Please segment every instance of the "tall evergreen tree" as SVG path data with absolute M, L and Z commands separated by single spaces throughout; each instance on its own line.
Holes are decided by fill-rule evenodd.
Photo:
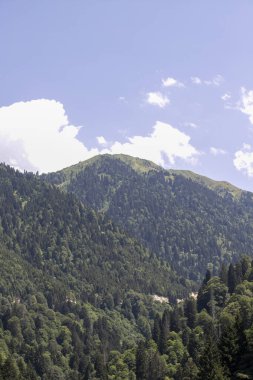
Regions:
M 221 268 L 220 272 L 220 276 L 219 276 L 221 281 L 227 286 L 228 282 L 228 271 L 226 266 L 223 262 Z
M 238 356 L 240 348 L 239 345 L 239 341 L 238 332 L 234 324 L 230 324 L 225 326 L 221 335 L 219 343 L 219 348 L 221 357 L 221 361 L 225 368 L 227 373 L 230 377 L 232 376 L 236 367 L 236 365 L 238 361 Z
M 170 314 L 169 310 L 166 309 L 163 314 L 161 324 L 161 329 L 159 345 L 159 349 L 162 354 L 163 354 L 166 352 L 168 336 L 170 329 Z
M 237 284 L 236 274 L 235 269 L 233 264 L 232 263 L 229 265 L 228 276 L 228 289 L 230 294 L 233 293 L 234 290 Z
M 187 325 L 192 329 L 195 327 L 197 314 L 197 308 L 195 299 L 191 298 L 190 298 L 186 300 L 184 304 L 184 310 L 185 316 L 187 319 Z
M 199 380 L 223 380 L 227 379 L 222 366 L 220 358 L 219 352 L 216 341 L 213 335 L 214 334 L 210 334 L 207 339 L 203 353 L 200 359 L 199 368 L 199 374 L 198 376 Z
M 156 314 L 154 321 L 153 333 L 152 334 L 153 339 L 159 347 L 161 335 L 161 319 L 159 315 L 160 314 Z
M 136 379 L 139 380 L 147 380 L 148 374 L 148 359 L 145 344 L 142 340 L 138 345 L 137 347 L 136 356 Z

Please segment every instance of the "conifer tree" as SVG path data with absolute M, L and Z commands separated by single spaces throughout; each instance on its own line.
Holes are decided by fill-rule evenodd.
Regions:
M 146 380 L 148 375 L 148 361 L 145 344 L 142 340 L 141 342 L 139 342 L 136 353 L 136 379 L 139 380 Z
M 228 281 L 228 271 L 226 265 L 223 263 L 221 267 L 220 273 L 220 277 L 219 275 L 221 281 L 226 285 L 227 285 Z
M 225 375 L 224 370 L 221 363 L 220 358 L 219 352 L 213 333 L 211 333 L 208 337 L 205 345 L 204 350 L 200 359 L 199 372 L 198 379 L 201 380 L 205 379 L 206 380 L 223 380 L 227 379 Z
M 196 302 L 193 298 L 190 298 L 185 301 L 184 306 L 185 317 L 187 318 L 187 324 L 192 330 L 195 326 L 196 322 L 197 311 Z
M 237 332 L 237 330 L 234 324 L 226 326 L 225 325 L 219 342 L 219 346 L 221 357 L 222 364 L 223 364 L 227 371 L 226 371 L 229 376 L 233 376 L 232 375 L 235 369 L 237 361 L 238 361 L 239 345 L 239 338 Z
M 233 293 L 234 290 L 237 284 L 235 268 L 234 268 L 233 264 L 231 264 L 229 265 L 228 276 L 228 287 L 230 295 L 232 293 Z
M 167 341 L 170 328 L 170 314 L 168 310 L 166 309 L 163 314 L 161 324 L 161 331 L 159 345 L 159 349 L 162 354 L 166 353 Z
M 155 341 L 158 346 L 159 346 L 161 335 L 161 319 L 159 315 L 160 314 L 156 314 L 154 322 L 153 332 L 152 336 L 154 341 Z

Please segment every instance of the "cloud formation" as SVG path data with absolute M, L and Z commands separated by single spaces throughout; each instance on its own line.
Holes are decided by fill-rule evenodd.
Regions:
M 196 85 L 201 85 L 212 86 L 219 87 L 224 81 L 224 79 L 222 75 L 218 74 L 211 79 L 209 80 L 204 80 L 196 76 L 194 76 L 190 78 L 192 83 Z
M 161 107 L 159 108 L 163 108 L 170 104 L 170 101 L 168 97 L 159 92 L 150 92 L 146 94 L 146 102 L 151 105 Z
M 237 151 L 235 154 L 233 162 L 235 167 L 238 171 L 241 171 L 246 174 L 250 177 L 253 177 L 253 151 L 251 145 L 245 143 L 241 149 L 242 150 Z
M 239 108 L 241 112 L 247 115 L 248 115 L 250 121 L 252 125 L 253 123 L 253 90 L 246 90 L 243 86 L 241 89 L 241 98 Z
M 244 143 L 241 149 L 235 152 L 234 158 L 233 162 L 236 169 L 246 174 L 250 177 L 253 177 L 253 149 L 251 145 L 247 143 Z M 242 86 L 241 91 L 241 96 L 240 100 L 235 108 L 239 110 L 243 113 L 247 115 L 251 124 L 253 124 L 253 90 L 248 90 Z
M 176 87 L 180 88 L 184 87 L 184 84 L 175 79 L 171 77 L 166 78 L 168 79 L 162 79 L 162 85 L 165 87 Z
M 198 128 L 198 125 L 196 123 L 190 122 L 185 122 L 184 125 L 185 127 L 189 127 L 194 129 Z
M 202 84 L 202 80 L 198 77 L 193 76 L 193 77 L 190 78 L 193 84 L 200 85 Z
M 151 134 L 147 136 L 136 136 L 128 138 L 128 142 L 124 143 L 116 142 L 111 146 L 109 153 L 117 154 L 122 153 L 145 159 L 148 159 L 160 165 L 165 166 L 175 164 L 176 159 L 182 159 L 192 164 L 196 163 L 199 153 L 195 147 L 190 142 L 190 137 L 184 133 L 173 127 L 169 124 L 157 121 Z
M 76 163 L 79 161 L 98 153 L 97 149 L 89 150 L 76 138 L 80 128 L 70 124 L 62 104 L 54 100 L 40 99 L 24 102 L 15 103 L 7 107 L 0 107 L 0 161 L 4 162 L 22 170 L 29 170 L 42 172 L 55 171 L 62 168 Z
M 226 93 L 222 95 L 221 98 L 223 101 L 227 101 L 227 100 L 231 99 L 231 94 L 230 93 Z
M 224 155 L 228 153 L 223 149 L 214 147 L 210 147 L 210 153 L 215 156 L 222 155 Z
M 197 161 L 199 153 L 195 147 L 191 144 L 189 136 L 169 124 L 157 121 L 150 134 L 130 137 L 124 142 L 115 141 L 109 145 L 104 136 L 98 136 L 97 141 L 101 148 L 88 149 L 78 138 L 78 133 L 81 127 L 74 126 L 70 124 L 62 104 L 54 100 L 39 99 L 26 102 L 16 103 L 10 106 L 0 108 L 0 161 L 4 162 L 21 170 L 45 172 L 55 171 L 89 158 L 95 155 L 107 153 L 112 154 L 121 153 L 151 160 L 160 165 L 164 166 L 173 165 L 178 158 L 193 164 Z
M 102 136 L 99 136 L 96 138 L 99 144 L 102 145 L 106 145 L 107 143 L 106 139 Z

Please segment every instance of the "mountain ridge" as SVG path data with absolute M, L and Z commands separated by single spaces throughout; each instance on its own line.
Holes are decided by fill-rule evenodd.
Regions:
M 224 195 L 227 192 L 231 194 L 236 197 L 238 197 L 244 192 L 250 193 L 252 192 L 242 189 L 241 189 L 236 186 L 225 180 L 215 180 L 203 175 L 196 173 L 192 171 L 188 170 L 166 169 L 159 165 L 149 160 L 131 156 L 123 154 L 101 154 L 93 157 L 57 171 L 53 174 L 62 174 L 66 176 L 66 181 L 68 184 L 72 176 L 77 174 L 81 171 L 91 165 L 95 164 L 99 165 L 99 163 L 103 158 L 108 157 L 114 158 L 120 160 L 129 166 L 138 173 L 146 173 L 151 170 L 161 172 L 167 173 L 168 176 L 181 175 L 192 180 L 204 185 L 213 190 L 217 191 L 220 195 Z M 47 174 L 42 176 L 50 176 L 51 173 Z
M 208 264 L 212 263 L 217 273 L 222 261 L 228 262 L 244 253 L 250 255 L 253 251 L 253 219 L 252 215 L 253 205 L 253 193 L 241 190 L 226 182 L 216 181 L 189 171 L 166 170 L 151 162 L 123 155 L 102 155 L 55 173 L 51 173 L 43 177 L 64 191 L 72 193 L 84 203 L 103 214 L 105 218 L 111 219 L 125 231 L 139 241 L 156 256 L 165 260 L 182 276 L 196 281 L 200 281 Z

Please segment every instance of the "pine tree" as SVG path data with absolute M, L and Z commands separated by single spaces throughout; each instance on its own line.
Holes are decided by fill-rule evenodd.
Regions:
M 97 354 L 95 362 L 95 365 L 96 375 L 99 379 L 103 380 L 107 380 L 108 377 L 107 376 L 106 365 L 105 367 L 104 359 L 102 354 Z
M 196 323 L 197 312 L 196 301 L 192 298 L 190 298 L 186 300 L 184 304 L 184 310 L 185 316 L 187 319 L 187 325 L 192 329 L 194 328 Z
M 180 379 L 187 380 L 193 380 L 198 379 L 198 369 L 192 358 L 188 358 L 181 370 L 182 370 L 182 372 L 180 378 Z
M 229 326 L 225 326 L 223 331 L 219 342 L 219 346 L 221 357 L 221 359 L 222 363 L 227 370 L 228 375 L 232 375 L 236 366 L 236 364 L 238 360 L 238 355 L 240 347 L 239 346 L 239 339 L 235 325 L 231 325 Z
M 164 354 L 166 352 L 168 336 L 170 328 L 170 314 L 168 310 L 166 309 L 163 314 L 161 324 L 161 331 L 159 345 L 159 349 L 161 353 L 162 354 Z
M 243 279 L 245 279 L 245 277 L 248 271 L 250 266 L 249 259 L 249 258 L 244 256 L 241 260 L 241 264 L 242 272 Z
M 235 268 L 234 268 L 233 264 L 231 264 L 229 265 L 228 276 L 228 287 L 230 295 L 232 293 L 233 293 L 234 290 L 237 284 Z
M 226 265 L 223 263 L 221 267 L 220 273 L 220 277 L 219 275 L 221 281 L 227 286 L 228 280 L 228 271 Z
M 152 336 L 154 341 L 155 341 L 158 346 L 159 346 L 161 334 L 161 319 L 159 315 L 160 314 L 156 314 L 154 322 L 153 332 Z
M 205 379 L 206 380 L 225 380 L 226 378 L 220 359 L 220 357 L 217 345 L 215 340 L 213 334 L 210 334 L 207 339 L 205 345 L 204 350 L 200 359 L 199 368 L 199 372 L 198 379 L 201 380 Z
M 206 285 L 208 282 L 212 277 L 211 271 L 208 269 L 207 269 L 205 277 L 203 281 L 203 285 Z
M 6 361 L 2 368 L 2 376 L 4 380 L 8 380 L 9 379 L 14 380 L 18 380 L 20 376 L 19 370 L 17 365 L 14 359 L 10 356 L 9 356 Z
M 141 342 L 139 342 L 136 353 L 136 379 L 139 380 L 146 380 L 148 375 L 148 361 L 145 344 L 142 340 Z
M 201 286 L 198 292 L 197 301 L 197 309 L 199 313 L 203 308 L 205 308 L 209 300 L 206 300 L 206 297 L 203 297 L 205 292 L 206 287 L 212 276 L 211 275 L 211 271 L 208 269 L 206 272 L 206 274 Z

